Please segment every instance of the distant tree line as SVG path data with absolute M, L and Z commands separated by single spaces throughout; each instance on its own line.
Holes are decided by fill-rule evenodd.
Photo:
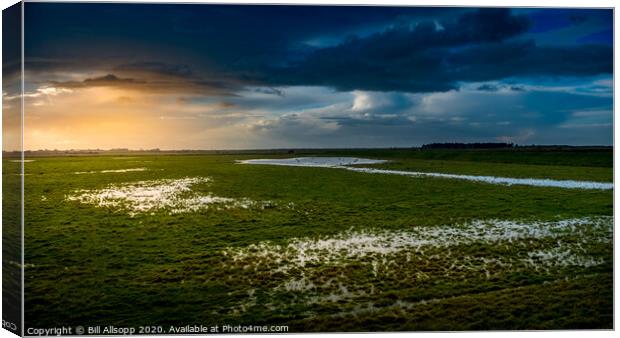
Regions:
M 426 144 L 422 145 L 421 149 L 491 149 L 510 148 L 514 148 L 516 144 L 510 143 L 503 143 L 487 142 L 485 143 L 434 143 Z

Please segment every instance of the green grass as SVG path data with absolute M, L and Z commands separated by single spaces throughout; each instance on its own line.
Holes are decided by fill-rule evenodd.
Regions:
M 491 185 L 458 180 L 368 174 L 328 168 L 298 168 L 234 164 L 236 159 L 261 158 L 269 155 L 236 155 L 132 156 L 121 160 L 114 157 L 41 157 L 26 165 L 26 327 L 50 327 L 60 325 L 126 325 L 249 324 L 290 325 L 290 331 L 325 331 L 607 328 L 612 328 L 612 246 L 609 232 L 587 229 L 580 235 L 563 234 L 555 240 L 540 239 L 495 243 L 480 242 L 449 246 L 449 256 L 444 248 L 427 248 L 423 253 L 399 252 L 385 257 L 351 258 L 328 264 L 312 264 L 283 273 L 276 271 L 279 264 L 268 261 L 261 265 L 231 259 L 222 253 L 229 248 L 236 251 L 258 243 L 286 245 L 293 239 L 327 238 L 348 231 L 409 231 L 416 229 L 453 227 L 478 219 L 541 221 L 613 215 L 613 191 Z M 393 160 L 381 167 L 423 171 L 602 181 L 611 181 L 612 169 L 601 152 L 561 153 L 548 157 L 535 153 L 528 159 L 518 152 L 478 151 L 473 155 L 434 155 L 429 159 L 386 151 L 367 152 L 365 156 Z M 199 211 L 170 215 L 167 209 L 132 217 L 119 209 L 98 207 L 65 199 L 79 189 L 102 189 L 110 184 L 184 177 L 212 177 L 213 183 L 193 186 L 196 193 L 273 202 L 274 207 Z M 560 241 L 569 247 L 580 244 L 580 254 L 601 263 L 591 266 L 554 266 L 539 270 L 519 263 L 532 251 L 553 249 Z M 447 270 L 452 263 L 463 263 L 463 257 L 498 258 L 512 265 L 472 263 L 466 268 Z M 287 291 L 281 287 L 288 281 L 305 277 L 318 287 L 303 291 Z M 73 175 L 73 172 L 134 168 L 149 168 L 142 172 Z M 324 298 L 339 291 L 341 282 L 352 295 L 332 302 Z M 337 151 L 329 155 L 357 154 L 361 151 Z M 4 172 L 19 164 L 5 161 Z M 373 311 L 356 311 L 371 304 Z M 372 264 L 379 264 L 378 272 L 371 271 Z M 406 308 L 394 304 L 414 304 Z
M 2 236 L 3 254 L 2 277 L 3 296 L 2 300 L 4 315 L 3 319 L 16 325 L 15 333 L 20 333 L 21 327 L 21 303 L 22 299 L 21 286 L 22 282 L 21 265 L 21 220 L 20 216 L 21 212 L 21 167 L 19 163 L 9 162 L 16 158 L 4 157 L 3 160 L 4 164 L 2 182 Z

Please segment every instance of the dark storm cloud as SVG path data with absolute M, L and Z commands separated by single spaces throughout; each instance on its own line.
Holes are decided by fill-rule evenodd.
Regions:
M 468 45 L 502 41 L 526 31 L 529 25 L 527 17 L 523 15 L 512 15 L 508 9 L 480 9 L 460 16 L 456 21 L 440 24 L 434 21 L 423 21 L 413 25 L 403 25 L 363 38 L 352 37 L 337 46 L 317 50 L 298 62 L 279 68 L 274 68 L 264 74 L 263 81 L 277 85 L 292 85 L 309 84 L 333 87 L 342 90 L 352 90 L 356 89 L 382 91 L 428 92 L 455 89 L 459 80 L 450 75 L 446 64 L 445 55 L 452 49 Z
M 146 79 L 126 78 L 122 78 L 112 74 L 108 74 L 103 76 L 90 78 L 80 81 L 52 81 L 48 84 L 58 88 L 76 89 L 98 87 L 112 87 L 130 89 L 154 93 L 181 93 L 210 96 L 234 96 L 235 91 L 241 87 L 233 87 L 232 82 L 213 80 L 196 79 L 196 80 L 181 79 L 173 77 L 159 77 L 147 76 Z
M 76 47 L 69 50 L 62 48 L 63 55 L 75 54 L 70 65 L 75 69 L 94 67 L 90 60 L 98 60 L 106 72 L 139 78 L 161 77 L 185 79 L 191 86 L 236 90 L 246 85 L 270 87 L 293 85 L 321 85 L 343 90 L 426 92 L 445 91 L 458 88 L 459 82 L 500 79 L 505 77 L 529 75 L 592 75 L 611 72 L 611 47 L 598 45 L 540 46 L 533 41 L 518 41 L 519 36 L 527 32 L 533 23 L 529 15 L 513 13 L 507 8 L 464 9 L 369 7 L 263 6 L 106 5 L 99 15 L 90 13 L 86 22 L 79 14 L 98 5 L 79 4 L 29 4 L 27 13 L 35 24 L 29 30 L 38 32 L 30 43 L 31 59 L 41 53 L 50 54 L 31 64 L 30 71 L 63 69 L 67 66 L 56 55 L 63 45 Z M 334 46 L 314 47 L 305 44 L 306 39 L 334 36 L 340 33 L 350 36 Z M 375 27 L 376 32 L 365 35 L 360 33 L 363 27 Z M 575 24 L 579 22 L 563 11 L 566 20 Z M 112 42 L 116 43 L 118 48 L 105 48 Z M 54 41 L 49 34 L 60 36 Z M 61 26 L 53 24 L 66 19 Z M 90 53 L 104 53 L 97 57 Z M 101 48 L 92 48 L 96 42 Z
M 113 71 L 144 79 L 147 85 L 144 89 L 150 89 L 150 88 L 174 92 L 174 91 L 183 90 L 188 93 L 207 95 L 232 95 L 250 83 L 247 81 L 227 74 L 210 72 L 199 74 L 189 65 L 149 61 L 151 62 L 138 62 L 123 64 L 114 67 Z
M 105 4 L 62 4 L 28 3 L 25 14 L 30 24 L 26 27 L 28 50 L 30 56 L 66 57 L 77 56 L 95 57 L 99 59 L 122 55 L 136 63 L 165 59 L 171 64 L 171 57 L 195 61 L 222 68 L 232 68 L 247 67 L 261 62 L 281 61 L 302 50 L 306 40 L 318 36 L 353 33 L 360 27 L 392 24 L 401 20 L 408 21 L 423 16 L 441 17 L 464 11 L 460 9 L 332 6 L 199 5 Z
M 613 51 L 609 46 L 601 45 L 555 46 L 538 46 L 534 41 L 517 41 L 508 43 L 490 44 L 472 47 L 453 54 L 446 60 L 452 66 L 449 70 L 454 78 L 463 81 L 479 81 L 520 76 L 586 76 L 602 74 L 611 74 L 613 67 Z
M 52 82 L 55 87 L 73 89 L 77 88 L 96 87 L 104 87 L 117 86 L 121 87 L 128 86 L 133 86 L 146 83 L 144 81 L 127 78 L 120 78 L 112 74 L 109 74 L 104 76 L 92 78 L 88 78 L 82 81 L 78 81 Z
M 444 27 L 447 29 L 435 33 L 438 35 L 446 35 L 448 41 L 452 44 L 467 42 L 501 41 L 507 38 L 523 33 L 529 28 L 530 24 L 529 18 L 524 15 L 513 15 L 509 9 L 505 8 L 487 8 L 468 13 L 462 15 L 456 24 Z M 448 33 L 443 33 L 449 31 Z
M 96 62 L 99 60 L 55 60 L 36 58 L 26 59 L 27 80 L 35 84 L 69 88 L 110 87 L 129 88 L 138 90 L 188 94 L 211 96 L 215 95 L 232 96 L 250 82 L 223 74 L 197 74 L 189 65 L 150 61 L 116 64 L 108 60 L 103 62 Z M 95 70 L 102 75 L 75 80 L 63 80 L 63 74 L 70 72 L 79 72 L 81 69 L 90 72 Z
M 150 73 L 159 74 L 167 76 L 187 77 L 191 77 L 194 75 L 193 72 L 189 66 L 184 64 L 181 65 L 177 64 L 172 64 L 161 62 L 135 62 L 133 63 L 123 64 L 116 67 L 116 71 L 117 70 L 125 72 L 144 73 Z
M 592 44 L 564 46 L 538 46 L 534 40 L 518 40 L 518 36 L 527 30 L 529 22 L 525 16 L 511 15 L 509 9 L 482 9 L 475 12 L 463 14 L 455 23 L 445 25 L 439 30 L 434 23 L 424 22 L 412 27 L 399 27 L 364 38 L 352 38 L 335 47 L 317 50 L 300 62 L 269 72 L 265 80 L 274 84 L 287 85 L 309 84 L 328 86 L 343 90 L 359 89 L 381 91 L 431 92 L 458 89 L 458 82 L 495 80 L 509 77 L 532 76 L 582 76 L 612 73 L 612 50 L 611 46 Z

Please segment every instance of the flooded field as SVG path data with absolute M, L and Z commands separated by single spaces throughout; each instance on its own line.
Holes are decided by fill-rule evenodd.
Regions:
M 278 159 L 257 159 L 240 161 L 240 163 L 251 164 L 315 167 L 324 167 L 345 169 L 358 172 L 374 174 L 386 174 L 417 177 L 434 177 L 450 179 L 467 180 L 492 184 L 515 185 L 525 185 L 547 187 L 553 187 L 575 189 L 595 189 L 608 190 L 613 189 L 613 183 L 592 182 L 588 181 L 561 180 L 526 178 L 518 178 L 487 176 L 461 175 L 441 173 L 389 170 L 372 168 L 354 167 L 348 166 L 356 165 L 386 163 L 388 161 L 346 157 L 306 157 L 302 158 Z
M 374 306 L 371 295 L 378 291 L 374 283 L 362 284 L 347 273 L 325 278 L 329 267 L 337 266 L 346 271 L 348 266 L 370 272 L 375 281 L 396 283 L 406 270 L 411 278 L 418 281 L 451 279 L 460 275 L 479 274 L 487 281 L 507 273 L 527 273 L 535 271 L 551 275 L 556 274 L 563 269 L 586 269 L 612 263 L 608 259 L 597 255 L 588 249 L 599 244 L 610 245 L 612 240 L 613 221 L 611 217 L 592 219 L 571 219 L 552 222 L 538 222 L 524 223 L 509 221 L 491 220 L 436 227 L 415 227 L 405 231 L 365 230 L 349 230 L 330 236 L 315 238 L 293 238 L 284 244 L 263 242 L 240 248 L 229 248 L 222 253 L 229 259 L 225 264 L 234 272 L 245 273 L 249 271 L 276 280 L 283 279 L 282 283 L 274 287 L 272 293 L 295 294 L 298 301 L 307 305 L 324 306 L 328 304 L 343 310 L 338 315 L 346 314 L 352 309 L 365 308 Z M 495 248 L 496 253 L 459 254 L 459 247 L 477 245 Z M 271 302 L 272 308 L 287 308 L 289 304 Z M 397 306 L 412 306 L 407 302 L 396 302 Z M 432 269 L 427 268 L 431 262 L 438 265 Z M 429 302 L 437 299 L 432 298 L 419 301 Z
M 403 155 L 359 156 L 335 152 L 289 157 L 277 154 L 91 156 L 87 157 L 41 157 L 25 160 L 26 228 L 26 317 L 44 326 L 59 322 L 77 325 L 175 325 L 188 322 L 269 325 L 289 325 L 292 332 L 364 330 L 454 330 L 467 329 L 610 328 L 612 323 L 613 209 L 611 167 L 602 166 L 525 164 L 472 161 L 418 160 Z M 4 162 L 6 174 L 9 166 L 19 166 L 19 162 Z
M 185 178 L 174 180 L 159 180 L 134 182 L 120 185 L 111 185 L 103 189 L 95 190 L 78 190 L 67 196 L 66 201 L 78 201 L 82 203 L 119 210 L 125 210 L 130 215 L 134 216 L 140 213 L 151 213 L 157 210 L 164 210 L 173 214 L 178 213 L 196 212 L 202 209 L 215 208 L 248 208 L 258 206 L 272 205 L 270 201 L 256 202 L 246 198 L 237 199 L 215 196 L 210 193 L 204 194 L 192 193 L 191 186 L 210 183 L 212 179 L 203 177 L 196 178 Z M 111 172 L 105 170 L 101 173 Z M 136 170 L 126 170 L 130 172 Z

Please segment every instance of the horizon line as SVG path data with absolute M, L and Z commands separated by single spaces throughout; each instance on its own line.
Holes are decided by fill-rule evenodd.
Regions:
M 181 149 L 172 149 L 150 148 L 146 149 L 114 148 L 109 148 L 105 149 L 99 148 L 67 149 L 42 149 L 2 150 L 3 153 L 40 152 L 133 152 L 204 152 L 227 151 L 280 151 L 303 150 L 373 150 L 392 149 L 396 150 L 401 149 L 422 149 L 425 145 L 438 144 L 461 144 L 465 145 L 486 144 L 501 144 L 504 142 L 475 142 L 471 143 L 459 142 L 434 142 L 422 145 L 410 146 L 395 146 L 373 147 L 285 147 L 263 148 L 240 148 L 218 149 L 193 149 L 189 148 Z M 581 145 L 559 144 L 526 144 L 504 143 L 508 145 L 511 144 L 514 148 L 537 147 L 559 147 L 582 148 L 613 148 L 613 145 Z M 503 149 L 489 147 L 488 149 Z M 477 148 L 481 150 L 486 148 Z

